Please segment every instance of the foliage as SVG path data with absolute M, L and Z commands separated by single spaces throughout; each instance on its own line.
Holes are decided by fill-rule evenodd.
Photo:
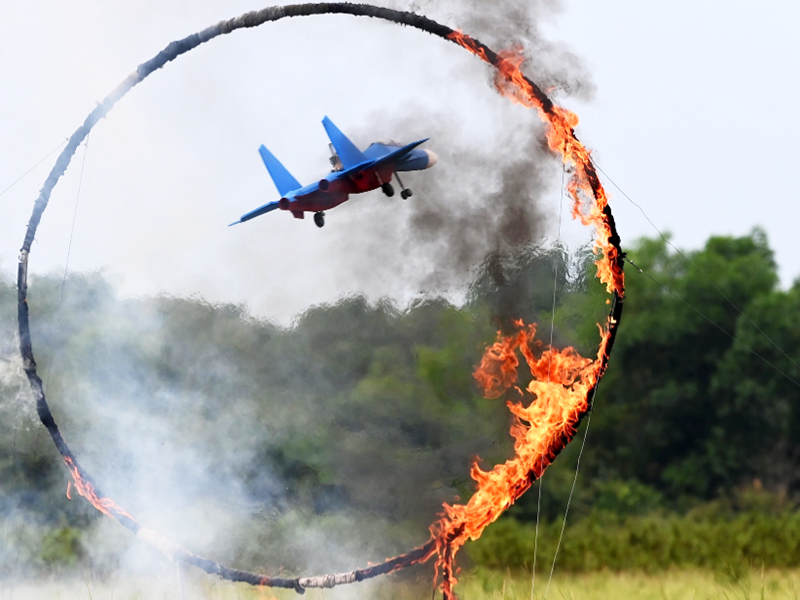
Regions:
M 67 526 L 54 528 L 47 532 L 42 541 L 40 558 L 43 563 L 51 568 L 55 565 L 73 566 L 79 563 L 86 553 L 81 541 L 82 533 L 79 529 Z
M 800 572 L 764 570 L 758 566 L 735 575 L 703 570 L 673 570 L 651 574 L 636 572 L 621 573 L 605 571 L 579 574 L 557 570 L 551 582 L 546 573 L 536 577 L 533 594 L 531 578 L 528 573 L 510 573 L 506 570 L 496 571 L 477 570 L 460 579 L 459 590 L 463 597 L 473 599 L 542 600 L 548 587 L 547 598 L 575 600 L 605 600 L 613 598 L 634 598 L 638 600 L 681 600 L 694 598 L 710 600 L 797 600 L 800 596 Z
M 621 517 L 617 514 L 596 510 L 587 517 L 570 521 L 565 531 L 557 562 L 559 569 L 576 572 L 610 569 L 616 571 L 629 569 L 654 572 L 675 568 L 708 568 L 723 572 L 764 565 L 774 568 L 795 568 L 800 562 L 800 513 L 788 506 L 776 512 L 754 507 L 734 510 L 716 503 L 710 503 L 684 515 L 659 511 Z M 533 523 L 521 523 L 509 517 L 489 527 L 479 540 L 468 546 L 468 553 L 475 566 L 496 569 L 530 569 L 536 545 L 538 557 L 537 568 L 547 572 L 561 532 L 562 518 L 540 524 L 538 542 Z
M 792 485 L 786 478 L 772 477 L 765 481 L 765 451 L 778 445 L 785 449 L 782 469 L 794 448 L 786 448 L 788 432 L 760 448 L 781 420 L 767 396 L 758 408 L 743 398 L 757 387 L 741 377 L 756 368 L 762 379 L 756 386 L 765 391 L 775 384 L 787 395 L 797 388 L 732 340 L 734 336 L 756 344 L 748 319 L 773 321 L 770 331 L 787 350 L 797 356 L 799 347 L 791 338 L 798 328 L 785 328 L 775 320 L 787 317 L 765 314 L 766 305 L 781 304 L 779 315 L 785 315 L 791 301 L 777 287 L 776 267 L 764 233 L 756 230 L 742 238 L 712 237 L 702 250 L 685 253 L 691 264 L 670 250 L 664 240 L 640 240 L 628 253 L 646 275 L 627 269 L 628 297 L 613 359 L 597 398 L 591 462 L 593 473 L 620 479 L 634 479 L 651 486 L 685 507 L 695 499 L 711 499 L 759 476 L 769 487 Z M 759 337 L 757 346 L 780 366 L 800 377 L 798 370 Z M 760 414 L 761 424 L 753 431 L 755 412 Z M 733 402 L 733 385 L 741 399 Z
M 570 343 L 589 356 L 596 351 L 598 325 L 608 308 L 603 289 L 592 276 L 592 254 L 530 248 L 516 256 L 488 256 L 461 306 L 431 297 L 404 307 L 354 296 L 307 310 L 288 328 L 252 317 L 244 307 L 171 297 L 120 299 L 102 273 L 70 276 L 60 310 L 61 282 L 58 276 L 34 278 L 30 293 L 34 343 L 50 401 L 64 431 L 113 495 L 123 494 L 137 511 L 135 488 L 150 479 L 178 491 L 173 501 L 226 506 L 253 519 L 235 523 L 263 543 L 229 548 L 230 555 L 257 566 L 290 554 L 302 565 L 303 548 L 291 546 L 289 524 L 303 523 L 341 532 L 355 519 L 374 525 L 375 554 L 386 555 L 419 540 L 443 503 L 472 493 L 469 468 L 476 455 L 484 468 L 510 457 L 509 413 L 503 402 L 479 396 L 470 375 L 487 344 L 516 318 L 540 322 L 540 337 L 561 347 Z M 531 552 L 530 528 L 538 513 L 543 518 L 541 544 L 551 553 L 567 499 L 571 497 L 570 523 L 559 564 L 574 570 L 741 564 L 796 565 L 799 557 L 790 538 L 800 539 L 794 508 L 800 485 L 800 405 L 795 401 L 800 367 L 800 282 L 788 290 L 779 290 L 775 264 L 764 234 L 756 229 L 747 237 L 713 237 L 686 262 L 661 239 L 640 239 L 627 252 L 645 274 L 626 268 L 628 297 L 614 355 L 596 400 L 578 484 L 572 489 L 580 442 L 569 445 L 543 479 L 540 503 L 538 484 L 469 551 L 477 565 L 524 567 Z M 39 428 L 15 351 L 15 294 L 11 281 L 0 281 L 0 520 L 33 519 L 46 532 L 38 552 L 25 545 L 27 555 L 49 565 L 84 560 L 79 532 L 88 531 L 99 516 L 82 502 L 64 502 L 67 473 Z

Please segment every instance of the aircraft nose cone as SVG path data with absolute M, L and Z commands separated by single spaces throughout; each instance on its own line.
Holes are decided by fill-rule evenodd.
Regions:
M 430 150 L 425 149 L 424 151 L 426 154 L 428 158 L 428 162 L 426 168 L 429 168 L 435 165 L 438 161 L 438 155 L 434 152 Z

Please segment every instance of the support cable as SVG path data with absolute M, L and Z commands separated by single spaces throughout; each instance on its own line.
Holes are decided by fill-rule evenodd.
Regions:
M 79 179 L 74 211 L 65 263 L 65 267 L 60 290 L 59 302 L 57 307 L 55 325 L 56 341 L 58 336 L 65 286 L 68 270 L 69 261 L 83 179 L 88 148 L 89 137 L 88 134 L 84 144 L 84 152 Z M 19 561 L 20 550 L 18 546 L 11 577 L 11 594 L 13 595 L 14 582 Z M 12 446 L 12 472 L 16 463 L 16 449 L 18 424 L 14 431 Z M 56 349 L 52 360 L 48 364 L 43 388 L 46 390 L 53 364 L 58 353 Z M 36 437 L 34 445 L 33 464 L 35 466 L 38 454 L 38 447 L 41 430 L 37 429 Z M 15 182 L 16 183 L 33 170 L 66 142 L 68 138 Z M 8 551 L 10 522 L 9 520 L 6 531 L 6 554 Z M 21 400 L 18 400 L 17 417 L 19 419 L 20 406 Z M 11 188 L 14 184 L 5 189 L 0 195 Z M 29 480 L 28 485 L 28 491 L 32 488 Z M 4 556 L 4 572 L 6 565 Z
M 637 203 L 629 196 L 595 163 L 598 169 L 605 177 L 630 203 L 636 207 L 665 243 L 671 248 L 699 273 L 716 291 L 738 314 L 746 319 L 754 328 L 800 372 L 800 365 L 779 346 L 743 311 L 731 300 L 727 296 L 695 263 L 670 241 L 668 237 L 658 228 L 645 212 L 641 205 Z
M 587 419 L 586 427 L 584 433 L 581 444 L 572 485 L 569 494 L 556 548 L 551 566 L 548 582 L 542 600 L 546 600 L 547 596 L 553 577 L 557 559 L 564 534 L 571 503 L 575 489 L 580 467 L 581 460 L 589 430 L 592 416 L 592 410 L 590 409 Z M 599 381 L 598 385 L 594 388 L 590 405 L 593 406 L 596 393 L 599 386 Z
M 65 287 L 68 274 L 68 269 L 78 212 L 79 202 L 84 174 L 89 142 L 89 135 L 87 135 L 84 145 L 84 153 L 81 165 L 78 187 L 71 226 L 64 271 L 60 288 L 59 300 L 56 313 L 55 328 L 56 342 L 60 328 L 60 319 L 64 297 Z M 48 365 L 44 385 L 46 391 L 52 367 L 59 350 L 55 350 L 53 358 Z
M 643 275 L 693 311 L 728 337 L 734 342 L 758 358 L 796 386 L 800 387 L 800 383 L 791 377 L 782 370 L 732 334 L 668 287 L 657 280 L 650 274 L 642 269 L 626 256 L 624 260 L 636 269 L 638 273 Z
M 582 440 L 573 481 L 566 505 L 564 517 L 560 531 L 559 536 L 550 571 L 547 585 L 542 600 L 546 599 L 552 580 L 557 559 L 565 530 L 567 520 L 580 468 L 580 464 L 586 441 L 591 421 L 592 413 L 590 409 L 584 434 Z M 539 517 L 541 498 L 541 480 L 540 478 L 539 495 L 537 510 L 536 533 L 536 539 L 538 542 Z M 599 384 L 593 389 L 592 398 L 589 404 L 592 408 Z M 551 339 L 550 344 L 552 348 L 552 342 L 554 318 L 554 311 L 551 325 Z M 559 214 L 559 234 L 560 236 L 561 216 L 561 208 Z M 562 171 L 562 203 L 564 185 Z M 531 596 L 531 600 L 533 600 L 533 586 L 532 584 Z M 534 558 L 534 568 L 535 566 L 535 556 Z M 549 378 L 549 369 L 548 371 L 548 380 Z
M 7 187 L 0 192 L 0 197 L 7 192 L 23 179 L 40 165 L 48 158 L 64 145 L 70 138 L 65 138 L 61 143 L 52 150 L 32 167 Z
M 534 600 L 536 569 L 538 546 L 543 479 L 544 472 L 538 479 L 537 501 L 535 531 L 534 548 L 534 553 L 532 567 L 531 600 Z M 558 277 L 558 256 L 555 262 L 554 275 L 553 296 L 549 342 L 549 346 L 551 350 L 553 346 L 555 313 L 556 305 L 556 297 Z M 560 245 L 560 237 L 562 224 L 564 192 L 565 186 L 566 165 L 563 163 L 560 196 L 558 225 L 556 247 L 558 249 Z M 552 352 L 548 364 L 548 384 L 550 381 L 552 362 Z M 543 457 L 540 464 L 540 468 L 543 467 Z

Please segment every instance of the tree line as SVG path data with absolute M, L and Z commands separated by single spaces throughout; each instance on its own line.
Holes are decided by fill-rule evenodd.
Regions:
M 511 456 L 510 415 L 502 401 L 481 398 L 471 375 L 486 345 L 515 318 L 538 322 L 548 337 L 551 318 L 555 345 L 575 345 L 585 356 L 596 353 L 597 327 L 607 309 L 603 289 L 594 278 L 591 253 L 532 247 L 518 254 L 489 256 L 472 282 L 462 305 L 432 296 L 401 307 L 388 300 L 370 302 L 359 294 L 309 309 L 285 327 L 252 316 L 245 305 L 215 305 L 193 297 L 120 298 L 103 274 L 74 274 L 66 282 L 63 306 L 58 310 L 61 281 L 57 276 L 34 278 L 30 293 L 34 344 L 55 414 L 80 457 L 124 506 L 146 513 L 150 504 L 135 491 L 161 476 L 176 503 L 199 496 L 257 519 L 266 533 L 289 515 L 303 515 L 308 523 L 367 519 L 385 534 L 380 551 L 391 552 L 419 539 L 441 505 L 470 495 L 469 465 L 476 457 L 485 468 Z M 596 399 L 572 509 L 577 520 L 601 512 L 622 518 L 659 512 L 680 515 L 717 501 L 735 507 L 744 490 L 763 490 L 791 505 L 798 490 L 800 345 L 800 284 L 781 289 L 773 254 L 762 230 L 743 237 L 711 237 L 702 248 L 679 255 L 662 239 L 638 239 L 627 252 L 642 272 L 626 267 L 627 301 L 613 357 Z M 7 523 L 33 518 L 40 527 L 60 532 L 68 556 L 80 543 L 63 532 L 89 528 L 98 517 L 82 504 L 64 500 L 67 474 L 35 420 L 15 350 L 15 290 L 11 280 L 0 281 L 0 352 L 0 517 Z M 544 477 L 541 514 L 548 523 L 559 519 L 572 485 L 578 444 L 571 445 Z M 267 549 L 230 545 L 231 557 L 258 564 L 285 559 Z M 509 511 L 517 522 L 533 522 L 539 503 L 536 488 Z M 46 560 L 32 548 L 31 560 Z

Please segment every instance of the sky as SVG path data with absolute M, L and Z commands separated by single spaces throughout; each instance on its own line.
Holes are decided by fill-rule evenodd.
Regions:
M 172 294 L 245 304 L 258 316 L 285 322 L 310 305 L 356 292 L 405 300 L 433 291 L 457 295 L 470 270 L 442 261 L 449 249 L 408 233 L 433 181 L 452 183 L 453 196 L 438 198 L 452 207 L 496 194 L 509 165 L 528 149 L 522 130 L 539 139 L 542 129 L 532 112 L 512 104 L 494 92 L 488 67 L 458 47 L 418 31 L 371 20 L 334 16 L 288 20 L 218 38 L 170 64 L 129 93 L 93 131 L 52 196 L 30 256 L 31 273 L 63 272 L 69 255 L 69 271 L 103 270 L 125 295 Z M 546 78 L 553 69 L 575 75 L 553 93 L 557 102 L 579 113 L 577 132 L 601 167 L 680 248 L 697 248 L 711 235 L 744 235 L 756 225 L 766 229 L 786 286 L 800 275 L 794 191 L 783 179 L 800 157 L 795 142 L 800 129 L 795 59 L 800 53 L 796 32 L 800 6 L 789 1 L 641 3 L 632 0 L 537 2 L 534 32 L 503 23 L 486 3 L 421 0 L 412 5 L 397 0 L 393 7 L 414 9 L 494 43 L 520 42 L 531 49 L 530 74 Z M 9 0 L 0 10 L 0 192 L 71 134 L 99 100 L 136 67 L 169 43 L 219 20 L 265 6 L 251 0 L 107 3 L 98 1 Z M 443 158 L 433 170 L 409 174 L 406 183 L 418 192 L 411 200 L 387 199 L 378 192 L 358 197 L 329 213 L 324 230 L 280 212 L 228 229 L 240 215 L 278 197 L 256 151 L 264 142 L 302 183 L 313 181 L 327 171 L 327 139 L 319 121 L 327 114 L 362 147 L 376 139 L 432 135 L 427 145 Z M 55 159 L 55 154 L 0 197 L 0 269 L 11 276 L 36 194 Z M 557 161 L 538 153 L 538 236 L 577 245 L 588 240 L 591 233 L 565 221 L 559 229 L 561 172 Z M 607 184 L 623 245 L 656 232 L 635 206 Z

